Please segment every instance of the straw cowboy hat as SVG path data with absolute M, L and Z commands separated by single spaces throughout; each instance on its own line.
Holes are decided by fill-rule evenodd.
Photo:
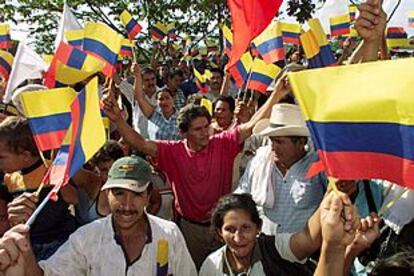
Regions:
M 309 130 L 307 128 L 300 109 L 299 106 L 291 104 L 286 104 L 277 104 L 273 106 L 271 114 L 270 119 L 263 119 L 259 121 L 253 129 L 253 134 L 260 136 L 310 136 Z

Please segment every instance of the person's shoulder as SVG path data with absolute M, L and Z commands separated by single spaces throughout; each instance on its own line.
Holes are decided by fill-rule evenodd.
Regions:
M 103 230 L 104 231 L 109 227 L 111 223 L 110 216 L 108 216 L 93 221 L 89 223 L 78 228 L 74 233 L 74 234 L 79 235 L 85 235 L 89 233 L 96 233 Z
M 222 267 L 223 255 L 225 251 L 225 246 L 223 246 L 210 254 L 204 261 L 201 267 L 200 271 L 200 275 L 217 275 L 213 272 L 220 272 L 220 268 Z
M 147 214 L 148 219 L 150 223 L 150 225 L 153 231 L 156 231 L 161 232 L 167 235 L 174 234 L 179 230 L 178 226 L 173 222 L 168 220 L 163 219 L 149 214 Z

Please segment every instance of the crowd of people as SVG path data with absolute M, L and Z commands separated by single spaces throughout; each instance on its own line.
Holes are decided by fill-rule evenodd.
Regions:
M 94 157 L 58 192 L 57 200 L 50 200 L 32 224 L 26 222 L 53 187 L 40 187 L 54 153 L 48 153 L 44 158 L 37 149 L 28 121 L 19 109 L 3 106 L 0 127 L 0 171 L 2 178 L 0 200 L 0 275 L 200 275 L 204 276 L 227 275 L 325 275 L 414 275 L 414 241 L 411 230 L 414 224 L 414 194 L 410 191 L 380 218 L 379 210 L 402 189 L 394 184 L 380 180 L 338 180 L 334 186 L 328 184 L 328 178 L 323 172 L 307 179 L 308 170 L 318 159 L 307 127 L 289 84 L 286 73 L 307 70 L 301 48 L 295 48 L 287 55 L 285 67 L 269 88 L 266 95 L 253 91 L 238 90 L 225 66 L 226 59 L 219 57 L 220 64 L 211 68 L 208 60 L 187 61 L 177 52 L 160 62 L 153 60 L 150 65 L 129 64 L 114 77 L 113 83 L 101 82 L 103 111 L 110 120 L 109 133 L 110 138 Z M 347 43 L 337 62 L 342 67 L 348 61 L 352 63 L 369 62 L 389 58 L 383 48 L 386 16 L 375 0 L 360 4 L 355 26 L 362 39 L 359 48 Z M 209 67 L 211 74 L 208 93 L 198 92 L 192 68 L 202 72 Z M 202 101 L 212 102 L 211 114 Z M 159 48 L 154 46 L 154 58 Z

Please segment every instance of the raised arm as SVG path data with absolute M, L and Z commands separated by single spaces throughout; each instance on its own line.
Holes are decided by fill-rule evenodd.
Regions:
M 135 98 L 139 105 L 144 115 L 148 118 L 152 115 L 155 109 L 155 107 L 151 105 L 151 104 L 146 98 L 144 94 L 142 86 L 142 82 L 141 69 L 139 64 L 136 64 L 134 68 L 135 79 L 134 90 L 134 94 Z
M 156 157 L 158 153 L 157 145 L 153 141 L 145 139 L 144 137 L 132 129 L 126 122 L 122 117 L 120 110 L 114 98 L 110 95 L 104 99 L 103 104 L 104 102 L 104 110 L 112 122 L 117 126 L 117 130 L 127 143 L 139 151 L 152 157 Z
M 355 23 L 355 27 L 359 34 L 363 39 L 363 44 L 361 50 L 362 57 L 364 62 L 371 61 L 376 61 L 378 58 L 378 50 L 380 49 L 382 41 L 384 34 L 386 23 L 386 15 L 381 6 L 382 0 L 368 0 L 364 3 L 361 3 L 358 8 L 360 13 Z
M 289 93 L 289 90 L 287 86 L 287 80 L 286 75 L 283 75 L 278 81 L 275 86 L 274 90 L 269 97 L 266 102 L 252 117 L 248 122 L 243 124 L 239 126 L 240 132 L 240 143 L 243 143 L 247 138 L 251 136 L 253 127 L 255 126 L 257 122 L 264 118 L 269 118 L 273 105 L 277 104 L 281 99 Z

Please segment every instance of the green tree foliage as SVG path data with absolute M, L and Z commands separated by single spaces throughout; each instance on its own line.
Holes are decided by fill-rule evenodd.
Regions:
M 92 20 L 97 20 L 105 22 L 120 33 L 126 34 L 119 21 L 118 15 L 126 8 L 140 21 L 146 21 L 149 27 L 157 21 L 166 22 L 175 22 L 178 35 L 188 35 L 193 37 L 195 43 L 207 36 L 219 37 L 219 23 L 229 21 L 230 17 L 225 0 L 121 0 L 117 1 L 109 0 L 67 0 L 77 17 L 83 21 Z M 17 24 L 24 23 L 30 26 L 30 34 L 36 51 L 43 53 L 51 53 L 61 12 L 63 8 L 63 0 L 19 0 L 17 5 L 6 2 L 0 5 L 0 21 L 12 21 Z M 289 0 L 288 14 L 298 17 L 298 21 L 303 22 L 310 17 L 315 8 L 311 0 Z M 145 30 L 139 37 L 139 45 L 148 45 L 149 37 L 149 30 Z

